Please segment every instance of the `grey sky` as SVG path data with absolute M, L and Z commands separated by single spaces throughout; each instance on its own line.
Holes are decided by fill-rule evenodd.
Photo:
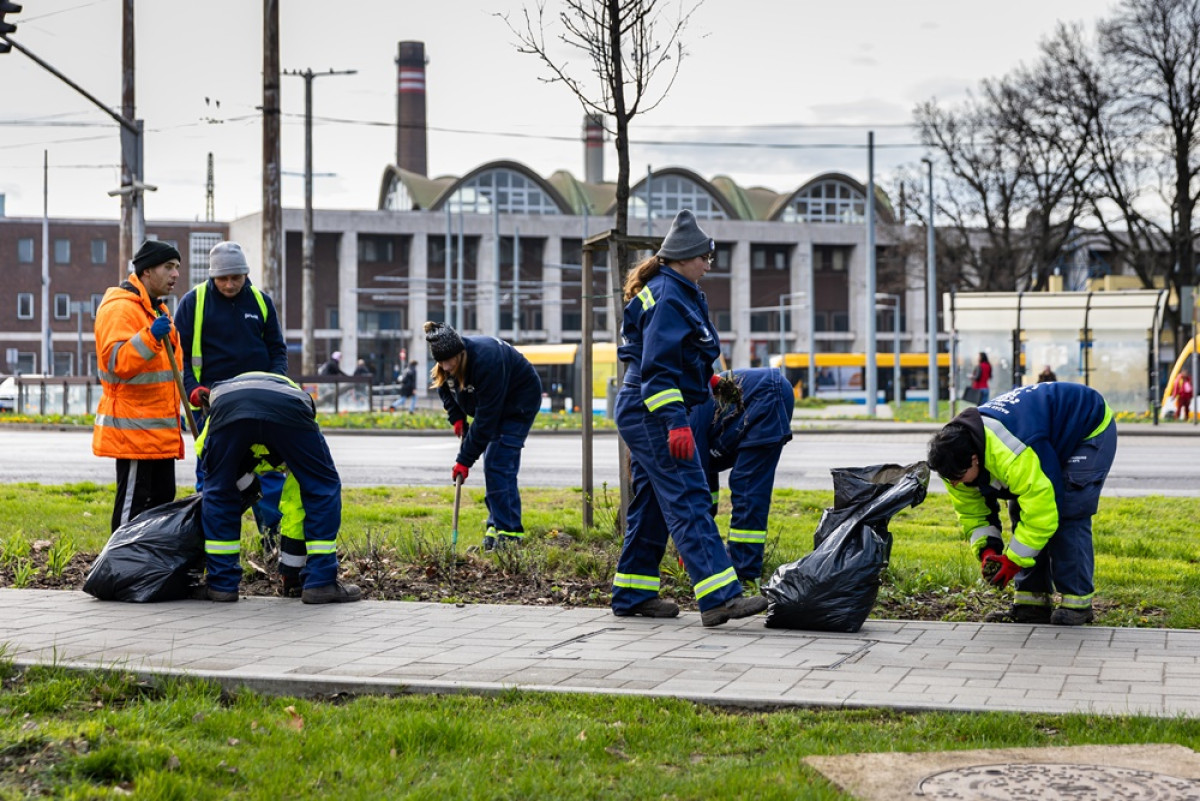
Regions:
M 916 103 L 934 96 L 948 101 L 1036 56 L 1038 42 L 1061 20 L 1091 23 L 1113 4 L 1096 0 L 1011 0 L 1001 4 L 947 0 L 816 2 L 809 0 L 708 0 L 695 13 L 684 39 L 690 52 L 668 99 L 634 123 L 633 173 L 642 176 L 648 167 L 687 166 L 708 177 L 726 173 L 743 184 L 787 191 L 824 169 L 839 169 L 865 179 L 867 157 L 862 149 L 711 146 L 715 142 L 824 145 L 865 142 L 867 126 L 874 126 L 879 145 L 914 143 L 909 114 Z M 521 3 L 505 0 L 343 0 L 338 3 L 284 0 L 281 9 L 281 63 L 284 69 L 357 69 L 358 75 L 315 80 L 315 115 L 345 122 L 320 122 L 314 129 L 314 171 L 335 175 L 315 179 L 316 207 L 375 208 L 383 167 L 395 159 L 395 64 L 398 40 L 426 42 L 430 175 L 462 174 L 486 161 L 503 158 L 519 160 L 545 176 L 561 168 L 582 176 L 581 107 L 565 87 L 538 82 L 547 73 L 534 57 L 517 54 L 513 36 L 494 12 L 520 15 Z M 215 216 L 224 220 L 257 211 L 261 204 L 261 131 L 255 107 L 261 104 L 262 3 L 255 0 L 143 0 L 137 3 L 137 112 L 146 124 L 146 181 L 160 188 L 146 200 L 149 219 L 195 219 L 204 216 L 207 152 L 215 155 Z M 0 58 L 0 193 L 6 194 L 8 216 L 41 216 L 43 150 L 50 150 L 50 215 L 116 219 L 119 202 L 106 194 L 119 184 L 119 141 L 115 122 L 16 50 Z M 115 109 L 120 101 L 120 0 L 26 0 L 15 38 Z M 286 173 L 303 171 L 303 80 L 283 77 L 283 165 Z M 876 159 L 877 181 L 886 182 L 890 169 L 923 156 L 919 148 L 881 148 Z M 284 205 L 303 205 L 303 178 L 284 175 Z M 615 179 L 616 157 L 606 149 L 606 178 Z

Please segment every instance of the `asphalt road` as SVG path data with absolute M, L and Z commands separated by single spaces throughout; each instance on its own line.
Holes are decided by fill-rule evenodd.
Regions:
M 357 486 L 448 484 L 458 442 L 450 435 L 399 435 L 343 434 L 330 431 L 326 437 L 344 485 Z M 783 452 L 774 486 L 781 488 L 831 489 L 829 470 L 834 467 L 860 466 L 891 462 L 906 464 L 923 459 L 929 435 L 927 431 L 868 432 L 834 431 L 820 433 L 800 431 Z M 114 460 L 92 456 L 90 431 L 32 431 L 0 430 L 0 483 L 30 482 L 51 484 L 81 482 L 112 483 L 115 479 Z M 1115 463 L 1105 487 L 1105 496 L 1165 495 L 1186 497 L 1200 493 L 1200 461 L 1189 457 L 1200 444 L 1200 438 L 1145 434 L 1121 438 Z M 535 434 L 530 437 L 522 456 L 521 483 L 526 486 L 578 487 L 581 483 L 581 439 L 578 435 Z M 617 438 L 610 433 L 595 437 L 594 488 L 617 483 Z M 182 485 L 194 474 L 194 457 L 189 455 L 175 472 Z M 468 482 L 482 484 L 482 470 L 475 469 Z M 931 491 L 944 491 L 937 477 L 931 483 Z

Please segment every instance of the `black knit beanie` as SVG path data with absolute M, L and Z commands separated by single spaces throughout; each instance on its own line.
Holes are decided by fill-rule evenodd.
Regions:
M 439 362 L 447 360 L 464 351 L 465 345 L 460 335 L 451 327 L 439 322 L 425 322 L 424 327 L 425 337 L 434 360 Z
M 181 261 L 181 254 L 173 245 L 157 240 L 147 240 L 139 249 L 133 259 L 134 271 L 139 277 L 147 269 L 153 268 L 172 260 Z

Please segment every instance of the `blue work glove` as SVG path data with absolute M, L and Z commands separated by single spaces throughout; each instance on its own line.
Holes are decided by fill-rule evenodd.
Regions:
M 150 332 L 157 340 L 162 341 L 168 336 L 172 328 L 170 319 L 165 316 L 160 316 L 155 319 L 150 327 Z

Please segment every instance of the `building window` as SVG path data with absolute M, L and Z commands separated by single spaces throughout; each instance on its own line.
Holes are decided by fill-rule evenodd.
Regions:
M 70 295 L 65 293 L 56 293 L 54 296 L 53 314 L 55 319 L 60 320 L 70 319 L 71 311 Z
M 91 315 L 94 320 L 97 311 L 103 299 L 103 294 L 92 293 L 90 297 L 91 305 Z
M 784 222 L 836 223 L 847 224 L 861 224 L 865 222 L 865 196 L 858 190 L 842 181 L 832 180 L 825 180 L 814 184 L 795 196 L 781 214 L 780 219 Z
M 390 263 L 394 261 L 394 242 L 391 237 L 381 236 L 365 236 L 359 236 L 360 262 Z
M 91 245 L 91 263 L 94 265 L 102 265 L 107 263 L 107 242 L 104 240 L 92 240 Z
M 33 263 L 35 254 L 35 240 L 32 238 L 20 238 L 17 243 L 18 259 L 18 263 Z
M 70 253 L 70 240 L 66 239 L 56 239 L 54 242 L 54 260 L 56 264 L 69 264 L 71 260 Z
M 219 233 L 192 233 L 189 237 L 188 262 L 188 277 L 190 282 L 189 287 L 205 282 L 208 277 L 209 255 L 212 248 L 222 240 Z
M 525 175 L 512 169 L 501 168 L 486 171 L 466 181 L 446 202 L 452 212 L 487 214 L 493 213 L 493 202 L 497 205 L 500 213 L 515 214 L 557 215 L 561 212 L 556 202 L 542 187 Z
M 33 293 L 18 293 L 17 298 L 17 319 L 24 320 L 29 320 L 34 318 L 34 297 Z
M 651 217 L 658 219 L 673 219 L 678 212 L 684 209 L 691 209 L 697 219 L 728 219 L 724 210 L 707 189 L 688 178 L 677 175 L 651 176 L 631 191 L 628 212 L 630 230 L 634 229 L 636 220 L 646 220 L 647 192 L 649 188 Z

